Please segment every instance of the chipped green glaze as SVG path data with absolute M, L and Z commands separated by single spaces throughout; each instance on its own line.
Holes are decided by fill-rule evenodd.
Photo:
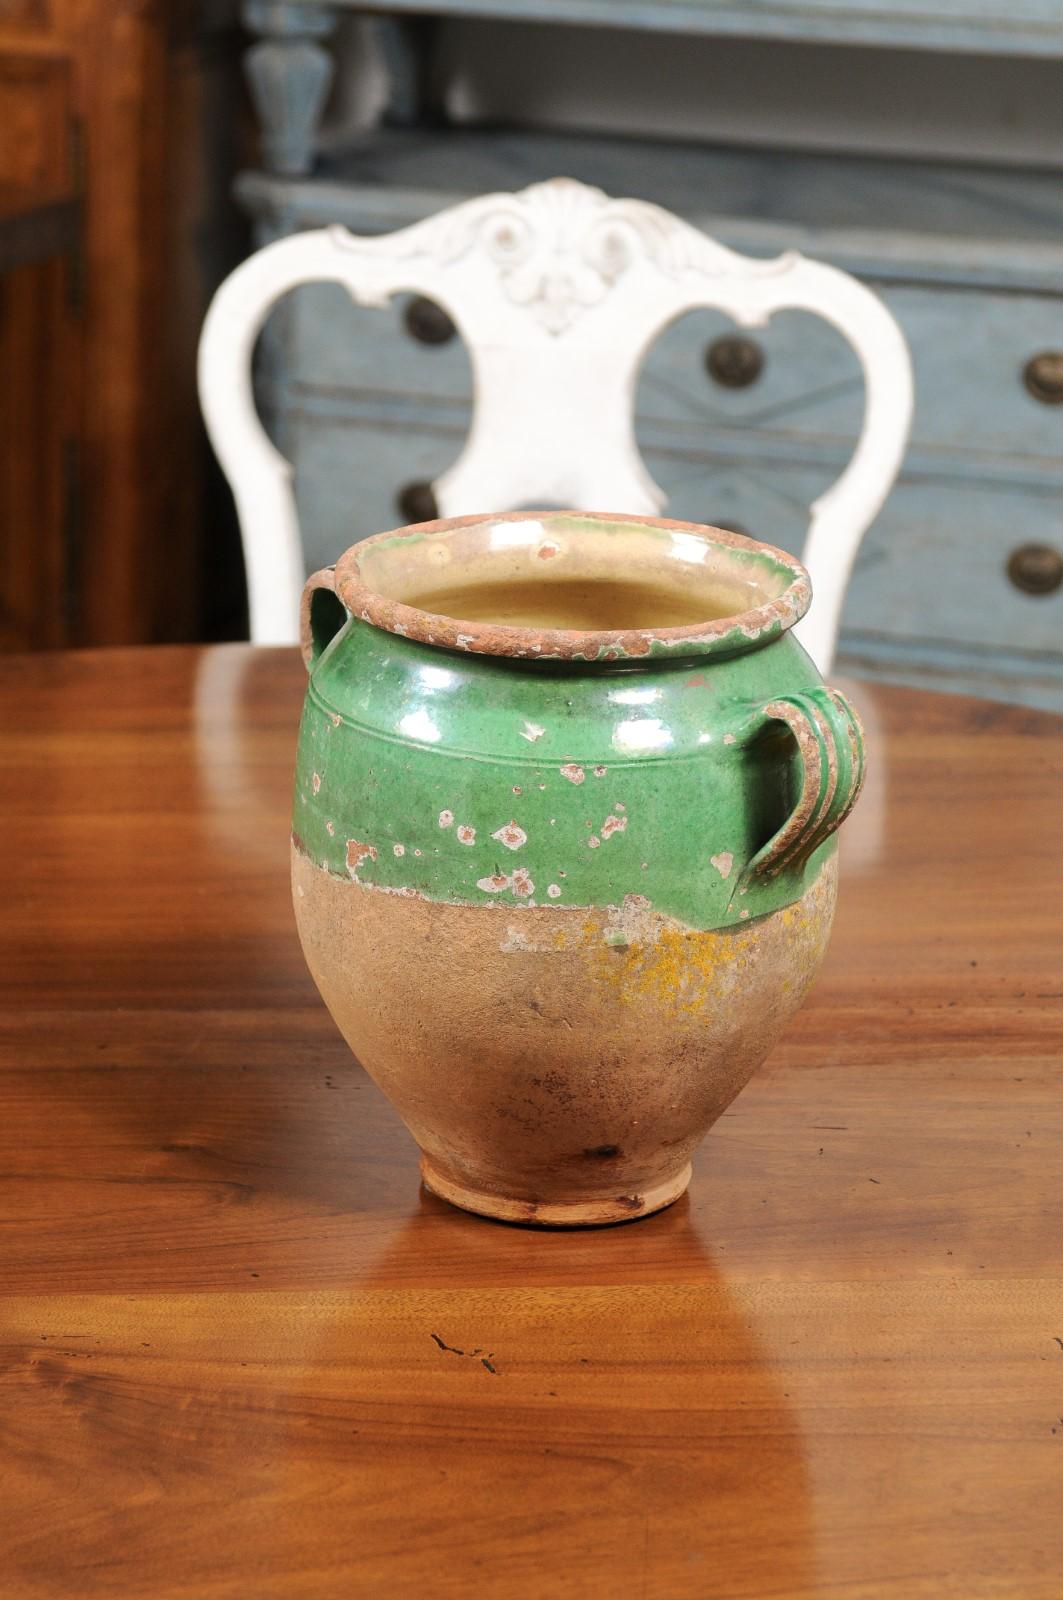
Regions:
M 762 636 L 675 659 L 643 658 L 621 662 L 547 661 L 443 647 L 394 633 L 351 614 L 325 648 L 328 629 L 315 614 L 312 671 L 299 740 L 293 830 L 298 849 L 329 872 L 379 890 L 457 904 L 577 907 L 647 905 L 694 929 L 716 929 L 787 906 L 802 896 L 835 846 L 833 833 L 855 799 L 863 769 L 859 725 L 843 697 L 824 688 L 814 666 L 792 635 L 771 625 Z
M 389 631 L 446 647 L 525 659 L 605 663 L 651 658 L 684 659 L 693 654 L 719 658 L 778 637 L 805 613 L 811 592 L 805 570 L 789 555 L 740 535 L 712 529 L 720 560 L 719 574 L 736 602 L 730 615 L 673 626 L 565 632 L 543 627 L 502 627 L 430 614 L 378 592 L 373 581 L 383 571 L 400 581 L 418 569 L 425 577 L 446 573 L 447 534 L 463 536 L 466 545 L 483 526 L 484 517 L 425 524 L 375 537 L 349 549 L 334 569 L 336 590 L 348 611 Z M 492 526 L 507 532 L 533 530 L 521 546 L 503 545 L 491 556 L 501 578 L 542 578 L 548 568 L 530 569 L 529 558 L 585 565 L 589 576 L 606 581 L 628 574 L 632 565 L 651 581 L 658 572 L 694 561 L 705 548 L 704 529 L 668 520 L 653 521 L 616 515 L 559 512 L 538 519 L 519 512 L 489 519 Z M 477 551 L 469 549 L 464 556 L 473 567 Z M 588 526 L 593 529 L 593 548 L 587 549 Z

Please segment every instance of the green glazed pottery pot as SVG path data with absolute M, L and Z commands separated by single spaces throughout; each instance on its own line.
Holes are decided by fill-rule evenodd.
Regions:
M 338 1027 L 420 1145 L 425 1186 L 458 1206 L 497 1218 L 551 1225 L 601 1224 L 646 1215 L 674 1201 L 689 1183 L 693 1150 L 763 1059 L 806 992 L 825 954 L 836 892 L 836 831 L 858 795 L 864 765 L 859 721 L 844 696 L 826 687 L 790 630 L 811 600 L 806 571 L 785 553 L 731 533 L 674 522 L 577 513 L 512 513 L 432 522 L 367 539 L 306 584 L 301 642 L 310 677 L 299 743 L 292 842 L 293 899 L 306 960 Z

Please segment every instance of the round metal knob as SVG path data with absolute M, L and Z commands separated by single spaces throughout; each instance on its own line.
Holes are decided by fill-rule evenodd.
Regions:
M 714 381 L 727 388 L 738 389 L 750 386 L 761 376 L 765 363 L 765 356 L 760 346 L 749 338 L 738 336 L 725 336 L 714 341 L 707 347 L 704 358 L 707 371 Z
M 1029 393 L 1039 402 L 1052 405 L 1063 404 L 1063 351 L 1044 351 L 1031 358 L 1023 368 L 1023 381 Z
M 1063 583 L 1063 554 L 1052 546 L 1036 543 L 1029 543 L 1016 548 L 1011 554 L 1007 562 L 1007 575 L 1016 588 L 1027 594 L 1038 596 L 1045 596 L 1055 592 Z
M 405 308 L 404 319 L 406 330 L 413 339 L 426 345 L 441 345 L 452 339 L 456 332 L 455 324 L 446 312 L 435 301 L 423 296 L 412 298 Z
M 425 481 L 413 481 L 400 488 L 395 501 L 405 524 L 412 524 L 437 520 L 439 515 L 437 503 L 431 484 Z

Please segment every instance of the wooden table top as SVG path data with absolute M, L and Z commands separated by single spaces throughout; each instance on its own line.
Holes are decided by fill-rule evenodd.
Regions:
M 7 879 L 0 972 L 0 1593 L 85 1600 L 310 1600 L 391 1595 L 616 1600 L 943 1600 L 1060 1600 L 1063 1568 L 1063 964 L 1061 950 L 1063 722 L 1039 713 L 879 686 L 849 686 L 868 723 L 873 776 L 843 840 L 843 892 L 828 966 L 789 1035 L 704 1143 L 689 1194 L 668 1212 L 622 1227 L 571 1234 L 519 1230 L 463 1214 L 419 1191 L 415 1146 L 337 1035 L 302 964 L 287 897 L 288 789 L 304 675 L 295 653 L 231 646 L 0 659 L 0 803 Z

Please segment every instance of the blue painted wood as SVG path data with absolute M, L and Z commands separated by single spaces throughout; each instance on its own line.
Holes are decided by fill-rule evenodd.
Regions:
M 904 476 L 863 543 L 846 602 L 844 627 L 870 647 L 877 640 L 932 663 L 940 648 L 976 650 L 990 670 L 993 656 L 1063 668 L 1063 593 L 1035 598 L 1017 591 L 1005 575 L 1008 555 L 1027 541 L 1063 544 L 1063 498 L 1060 493 L 972 479 L 964 481 Z M 288 442 L 297 465 L 296 489 L 306 541 L 308 570 L 331 561 L 352 540 L 402 522 L 396 497 L 405 483 L 432 478 L 455 458 L 464 438 L 468 414 L 461 406 L 439 407 L 433 427 L 413 427 L 399 407 L 384 415 L 315 412 L 299 396 L 288 403 Z M 826 461 L 810 464 L 701 451 L 696 454 L 650 448 L 645 451 L 648 466 L 669 494 L 669 513 L 684 519 L 733 526 L 799 553 L 806 533 L 808 503 L 832 481 L 836 468 Z
M 263 161 L 270 172 L 287 176 L 308 174 L 314 165 L 319 124 L 334 70 L 333 58 L 321 43 L 336 27 L 336 13 L 325 5 L 296 5 L 289 0 L 246 0 L 242 13 L 247 29 L 264 36 L 245 53 L 244 69 L 260 123 Z
M 445 344 L 430 346 L 415 341 L 405 329 L 403 317 L 409 296 L 397 296 L 387 310 L 354 306 L 343 290 L 332 284 L 304 288 L 291 296 L 288 377 L 303 390 L 347 398 L 366 395 L 394 397 L 426 411 L 433 405 L 460 397 L 467 401 L 472 391 L 471 369 L 465 347 L 459 336 Z
M 342 550 L 369 533 L 400 526 L 408 520 L 399 509 L 398 496 L 407 483 L 431 481 L 455 456 L 464 434 L 461 428 L 415 431 L 402 424 L 327 422 L 294 408 L 287 418 L 287 433 L 296 467 L 295 486 L 308 572 L 333 563 Z
M 419 396 L 376 389 L 358 393 L 318 389 L 285 383 L 259 385 L 262 403 L 276 405 L 283 416 L 297 407 L 303 416 L 324 426 L 381 426 L 408 429 L 413 433 L 446 431 L 457 442 L 465 437 L 470 413 L 468 396 L 425 393 Z M 636 431 L 643 453 L 692 462 L 772 467 L 805 467 L 822 473 L 822 488 L 841 471 L 851 454 L 848 443 L 769 431 L 765 429 L 708 427 L 679 442 L 644 416 L 636 419 Z M 942 457 L 941 453 L 912 447 L 906 455 L 903 472 L 906 481 L 932 483 L 941 493 L 953 484 L 1034 490 L 1063 502 L 1063 459 L 1036 461 L 978 453 Z
M 1063 547 L 1063 408 L 1037 404 L 1021 383 L 1024 363 L 1042 348 L 1063 348 L 1063 187 L 1054 175 L 644 146 L 623 141 L 534 136 L 382 132 L 312 181 L 290 183 L 249 175 L 240 190 L 265 233 L 341 220 L 357 232 L 389 231 L 467 195 L 568 171 L 611 191 L 653 197 L 735 247 L 769 255 L 794 244 L 871 279 L 895 312 L 911 343 L 918 387 L 914 432 L 901 481 L 862 548 L 843 619 L 843 647 L 861 670 L 1063 708 L 1063 594 L 1036 600 L 1013 589 L 1004 572 L 1012 548 L 1033 540 Z M 401 302 L 385 310 L 356 309 L 335 286 L 314 286 L 290 296 L 267 331 L 271 381 L 266 391 L 284 447 L 295 462 L 309 567 L 327 562 L 351 540 L 402 521 L 396 497 L 405 483 L 433 478 L 456 457 L 468 428 L 470 381 L 467 357 L 459 341 L 434 348 L 418 344 L 404 331 Z M 807 508 L 846 462 L 859 425 L 863 386 L 851 350 L 829 327 L 800 313 L 783 313 L 757 335 L 768 357 L 761 380 L 745 391 L 722 390 L 706 376 L 704 350 L 731 328 L 721 314 L 701 311 L 668 330 L 648 358 L 637 394 L 638 440 L 677 517 L 729 524 L 799 551 L 807 526 Z
M 884 282 L 942 283 L 960 287 L 1015 287 L 1028 292 L 1063 293 L 1063 185 L 1053 171 L 1022 172 L 940 164 L 750 151 L 592 136 L 434 129 L 430 134 L 381 129 L 350 152 L 321 163 L 312 183 L 291 183 L 250 172 L 238 180 L 237 195 L 252 216 L 289 219 L 302 228 L 336 222 L 362 232 L 390 232 L 471 194 L 524 187 L 526 183 L 564 174 L 601 187 L 611 194 L 651 200 L 710 230 L 734 248 L 765 255 L 793 247 Z
M 1004 568 L 1014 547 L 1033 541 L 1063 545 L 1063 502 L 1060 495 L 970 481 L 962 484 L 902 479 L 864 540 L 846 598 L 842 626 L 868 640 L 881 639 L 932 660 L 940 646 L 976 649 L 985 656 L 1019 651 L 1063 665 L 1063 591 L 1039 599 L 1021 593 L 1009 581 Z M 833 477 L 833 468 L 682 456 L 646 450 L 647 463 L 669 494 L 668 514 L 687 520 L 724 523 L 799 553 L 807 530 L 807 504 Z
M 912 456 L 926 470 L 943 470 L 935 451 L 956 454 L 961 473 L 972 453 L 999 460 L 1006 476 L 1027 460 L 1052 482 L 1063 476 L 1063 409 L 1034 401 L 1021 379 L 1026 361 L 1038 351 L 1063 346 L 1063 304 L 1053 297 L 930 289 L 889 284 L 878 287 L 907 334 L 915 365 L 917 401 Z M 863 383 L 852 347 L 822 320 L 799 312 L 783 312 L 754 335 L 766 358 L 761 378 L 746 390 L 729 390 L 714 383 L 706 372 L 705 355 L 713 341 L 736 331 L 724 314 L 707 310 L 684 317 L 660 339 L 639 385 L 636 402 L 641 438 L 664 447 L 696 449 L 710 436 L 739 433 L 739 448 L 752 428 L 759 439 L 813 447 L 835 445 L 830 457 L 841 465 L 858 435 L 863 401 Z M 415 416 L 432 404 L 471 394 L 470 368 L 461 340 L 437 348 L 416 344 L 404 330 L 401 302 L 386 313 L 354 307 L 338 287 L 317 285 L 294 296 L 289 377 L 311 392 L 352 396 L 372 393 L 404 399 Z
M 859 635 L 842 631 L 835 671 L 881 681 L 971 695 L 1058 713 L 1063 712 L 1063 667 L 1057 662 L 1014 655 L 989 656 L 975 650 L 951 651 L 939 648 L 930 653 L 916 653 L 904 645 L 893 648 L 879 637 L 865 640 Z
M 1009 6 L 1002 0 L 865 0 L 374 0 L 372 9 L 379 12 L 454 15 L 706 35 L 954 51 L 1063 57 L 1063 15 L 1057 0 L 1018 0 Z M 364 0 L 336 0 L 351 9 L 365 10 Z
M 439 17 L 400 15 L 377 17 L 376 37 L 388 80 L 388 100 L 383 120 L 391 127 L 419 126 L 439 112 L 433 93 L 433 41 L 439 26 Z

